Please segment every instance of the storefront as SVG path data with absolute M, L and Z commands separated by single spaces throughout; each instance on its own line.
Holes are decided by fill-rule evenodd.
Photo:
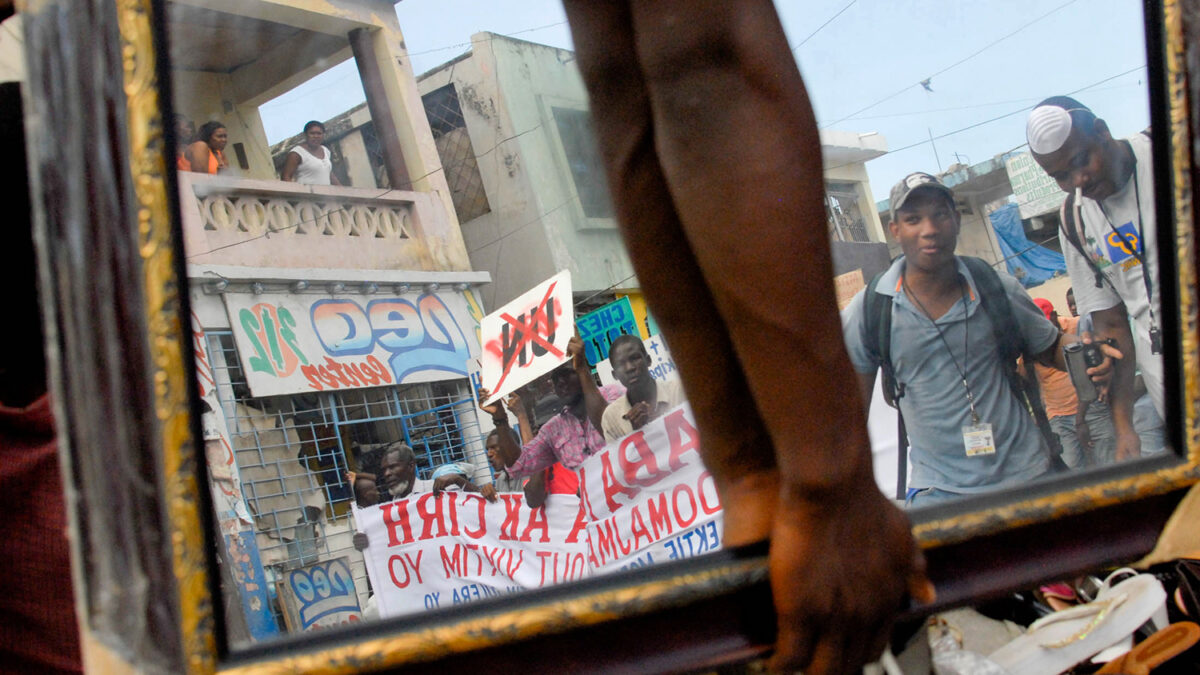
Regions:
M 486 464 L 480 426 L 468 381 L 468 363 L 479 356 L 477 325 L 482 313 L 472 286 L 486 276 L 479 273 L 421 273 L 424 284 L 397 281 L 401 273 L 377 272 L 374 279 L 330 282 L 299 279 L 228 279 L 193 283 L 192 301 L 201 394 L 213 412 L 206 420 L 213 429 L 209 461 L 210 487 L 218 504 L 217 516 L 225 541 L 225 560 L 241 599 L 228 604 L 244 608 L 251 639 L 306 629 L 287 608 L 290 593 L 283 580 L 289 571 L 344 558 L 350 569 L 358 606 L 366 604 L 369 589 L 361 557 L 351 543 L 354 529 L 348 509 L 354 497 L 346 472 L 361 470 L 369 452 L 381 444 L 401 439 L 415 450 L 420 478 L 446 462 L 463 461 Z M 262 604 L 266 605 L 274 622 L 264 620 Z M 264 587 L 244 581 L 259 576 Z

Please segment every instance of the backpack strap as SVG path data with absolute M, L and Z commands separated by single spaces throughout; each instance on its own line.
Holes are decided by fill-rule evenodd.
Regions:
M 883 391 L 885 400 L 890 407 L 897 408 L 898 400 L 904 393 L 904 385 L 897 382 L 890 358 L 893 297 L 877 292 L 877 286 L 884 272 L 880 272 L 874 276 L 865 289 L 863 303 L 862 343 L 874 362 L 878 364 L 883 374 Z
M 907 489 L 907 461 L 908 439 L 903 417 L 897 403 L 904 394 L 904 385 L 897 382 L 890 358 L 893 297 L 876 292 L 883 271 L 874 276 L 867 286 L 864 294 L 862 334 L 862 342 L 868 353 L 879 366 L 883 374 L 882 387 L 886 403 L 897 410 L 897 481 L 895 499 L 905 500 Z
M 960 256 L 972 276 L 981 305 L 992 325 L 994 341 L 997 347 L 997 354 L 1013 394 L 1021 405 L 1025 406 L 1033 416 L 1047 444 L 1051 466 L 1055 471 L 1066 468 L 1061 459 L 1062 448 L 1059 439 L 1050 426 L 1040 394 L 1040 386 L 1033 376 L 1033 355 L 1029 353 L 1024 337 L 1013 313 L 1012 306 L 999 275 L 989 263 L 978 258 L 966 256 Z M 1017 357 L 1024 357 L 1027 375 L 1023 377 L 1017 369 Z
M 1101 288 L 1107 279 L 1093 259 L 1087 253 L 1079 237 L 1079 227 L 1077 227 L 1075 198 L 1074 194 L 1068 193 L 1060 214 L 1060 227 L 1067 240 L 1092 269 L 1096 288 Z

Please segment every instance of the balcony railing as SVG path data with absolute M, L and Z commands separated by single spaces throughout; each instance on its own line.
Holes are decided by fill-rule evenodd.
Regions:
M 444 202 L 434 193 L 309 185 L 182 172 L 178 174 L 186 256 L 189 263 L 286 268 L 397 269 L 432 271 L 463 271 L 471 269 L 458 226 L 447 217 Z

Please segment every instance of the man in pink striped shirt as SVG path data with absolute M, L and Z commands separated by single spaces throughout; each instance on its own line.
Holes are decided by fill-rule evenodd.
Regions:
M 586 458 L 602 449 L 606 443 L 600 431 L 599 421 L 606 404 L 624 395 L 624 388 L 615 384 L 597 388 L 583 353 L 583 342 L 577 337 L 572 337 L 567 348 L 567 355 L 571 360 L 551 373 L 555 393 L 564 405 L 562 411 L 543 425 L 534 438 L 522 447 L 518 446 L 511 434 L 501 433 L 498 451 L 504 459 L 507 473 L 514 478 L 533 475 L 559 461 L 568 469 L 575 470 Z M 491 415 L 497 428 L 508 428 L 508 419 L 501 401 L 481 407 Z M 515 406 L 514 411 L 522 428 L 529 428 L 531 423 L 523 406 Z M 481 401 L 488 397 L 487 389 L 481 389 L 478 396 Z

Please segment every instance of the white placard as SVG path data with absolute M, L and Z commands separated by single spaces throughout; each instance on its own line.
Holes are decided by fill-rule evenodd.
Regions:
M 480 323 L 483 346 L 480 357 L 482 383 L 489 392 L 488 404 L 547 373 L 566 361 L 566 345 L 574 331 L 573 303 L 569 270 L 563 270 L 482 319 Z

